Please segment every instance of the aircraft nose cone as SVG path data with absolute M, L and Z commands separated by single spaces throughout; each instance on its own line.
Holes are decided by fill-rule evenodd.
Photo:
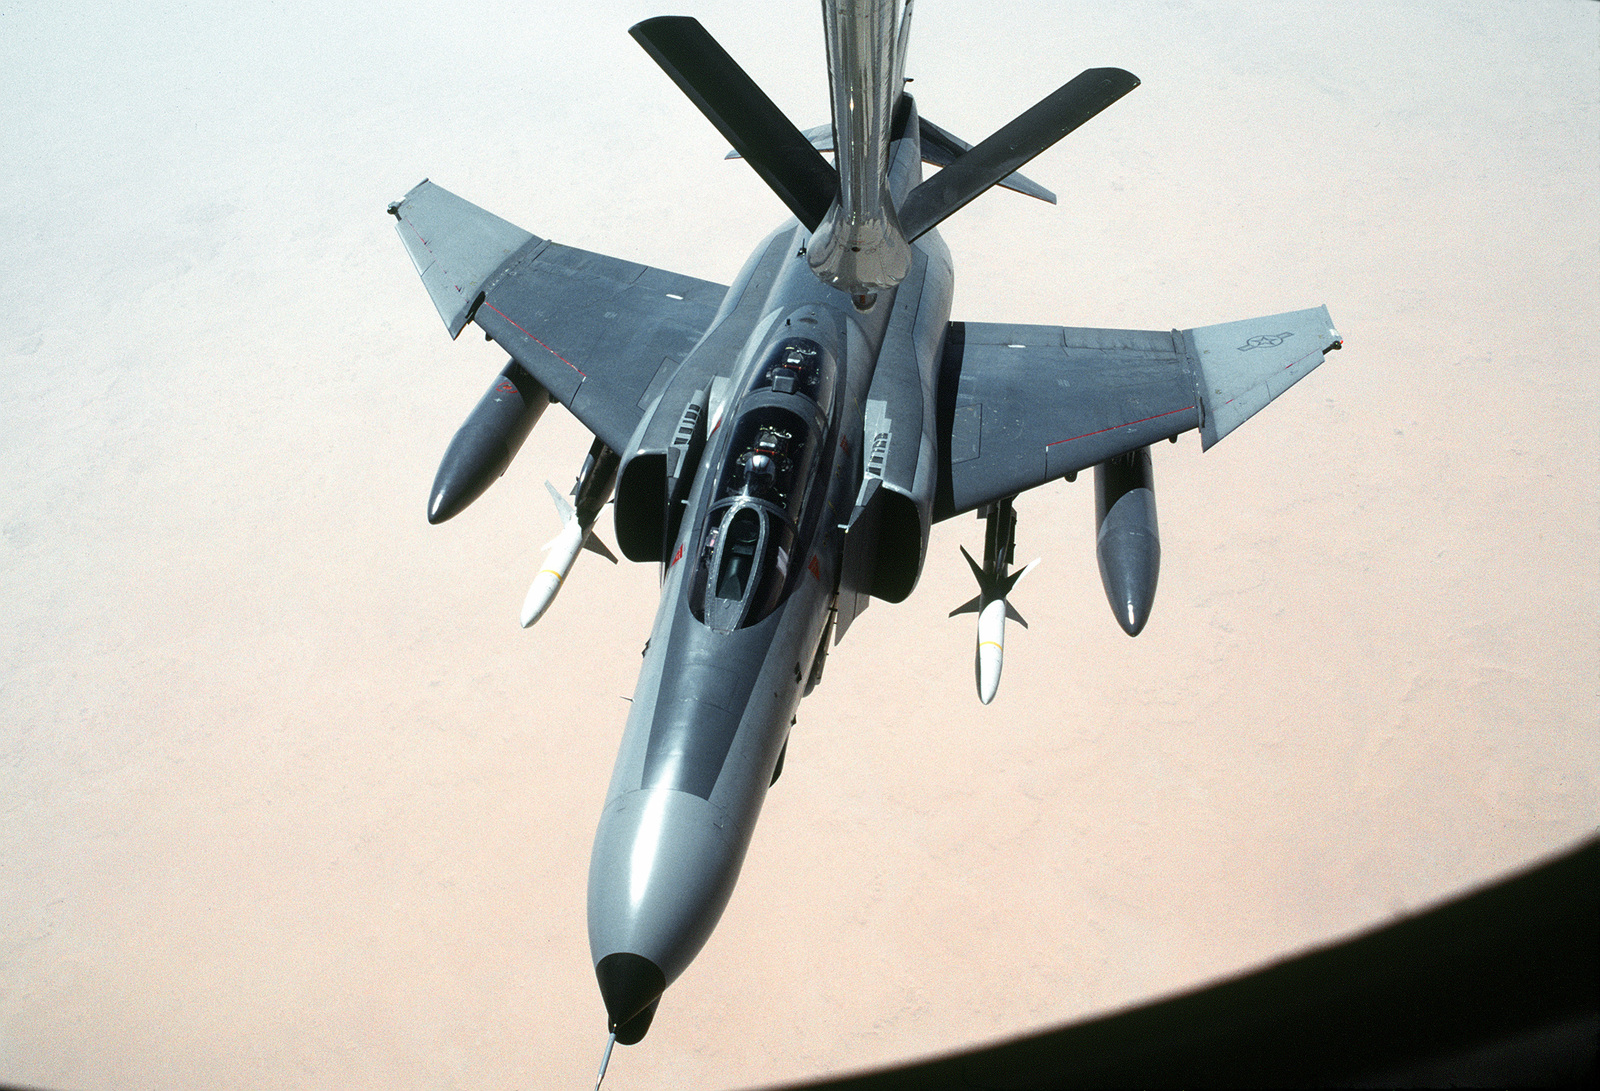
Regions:
M 630 1046 L 643 1038 L 653 1016 L 655 1007 L 666 987 L 665 977 L 661 969 L 648 958 L 628 952 L 616 952 L 603 957 L 595 967 L 601 994 L 607 1009 L 609 1029 L 617 1033 L 617 1042 Z

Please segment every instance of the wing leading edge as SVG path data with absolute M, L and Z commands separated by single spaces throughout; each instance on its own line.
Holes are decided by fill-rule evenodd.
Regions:
M 1323 361 L 1324 353 L 1343 344 L 1324 307 L 1237 322 L 1168 332 L 952 322 L 946 340 L 938 405 L 942 451 L 934 518 L 946 519 L 1198 426 L 1204 449 L 1211 446 Z
M 645 410 L 712 323 L 727 287 L 541 239 L 425 180 L 391 207 L 400 236 L 452 338 L 474 321 L 598 437 L 615 451 L 625 447 Z

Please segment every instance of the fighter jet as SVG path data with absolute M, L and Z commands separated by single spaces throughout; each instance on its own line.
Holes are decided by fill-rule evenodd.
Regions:
M 565 405 L 597 438 L 574 493 L 590 520 L 614 485 L 614 539 L 627 559 L 661 565 L 661 595 L 594 843 L 588 882 L 588 935 L 612 1045 L 642 1040 L 664 992 L 702 949 L 729 900 L 768 788 L 779 777 L 798 703 L 819 681 L 826 656 L 872 599 L 902 602 L 919 582 L 932 523 L 974 510 L 989 521 L 978 612 L 1003 626 L 1014 526 L 1013 498 L 1024 491 L 1099 466 L 1100 569 L 1120 624 L 1137 634 L 1151 605 L 1159 559 L 1148 446 L 1196 428 L 1207 449 L 1342 346 L 1325 307 L 1212 326 L 1156 332 L 951 320 L 952 259 L 936 225 L 996 184 L 1050 198 L 1016 170 L 1139 84 L 1119 68 L 1088 69 L 975 147 L 922 119 L 904 78 L 911 5 L 897 0 L 822 0 L 832 104 L 831 125 L 802 134 L 694 18 L 650 18 L 630 31 L 793 214 L 758 244 L 731 285 L 712 283 L 539 238 L 425 180 L 390 208 L 401 236 L 452 338 L 472 322 L 512 358 L 452 444 L 429 502 L 429 520 L 451 517 L 498 476 L 550 399 Z M 943 168 L 924 179 L 924 160 Z

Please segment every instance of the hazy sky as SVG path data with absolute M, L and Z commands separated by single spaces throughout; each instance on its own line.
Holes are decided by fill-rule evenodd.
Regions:
M 429 528 L 423 506 L 439 456 L 504 359 L 473 332 L 451 344 L 382 210 L 425 176 L 545 237 L 724 282 L 784 209 L 625 33 L 649 14 L 696 14 L 803 128 L 828 118 L 816 4 L 413 4 L 353 14 L 295 1 L 230 12 L 203 5 L 10 4 L 0 11 L 0 200 L 8 211 L 0 311 L 0 1081 L 70 1089 L 585 1086 L 605 1036 L 583 922 L 588 852 L 655 602 L 655 568 L 584 558 L 538 628 L 518 630 L 517 608 L 557 522 L 541 482 L 569 486 L 589 437 L 553 408 L 501 483 L 454 522 Z M 729 911 L 701 957 L 668 993 L 650 1037 L 614 1060 L 608 1089 L 747 1086 L 876 1064 L 1081 1018 L 1223 976 L 1393 918 L 1571 845 L 1600 815 L 1596 329 L 1600 327 L 1600 5 L 1584 2 L 918 4 L 909 70 L 923 115 L 975 142 L 1085 67 L 1125 66 L 1145 84 L 1028 168 L 1060 206 L 996 192 L 949 221 L 958 318 L 1172 329 L 1328 304 L 1347 348 L 1209 454 L 1194 435 L 1155 450 L 1164 568 L 1150 626 L 1131 642 L 1113 621 L 1096 576 L 1089 477 L 1020 499 L 1019 559 L 1046 558 L 1013 598 L 1032 628 L 1012 631 L 999 698 L 985 709 L 973 693 L 973 618 L 944 616 L 974 592 L 957 546 L 982 543 L 970 516 L 936 528 L 921 586 L 904 605 L 874 604 L 834 654 L 798 725 Z

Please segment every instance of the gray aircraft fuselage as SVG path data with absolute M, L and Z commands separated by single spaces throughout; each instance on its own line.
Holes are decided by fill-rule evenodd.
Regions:
M 863 479 L 864 421 L 869 389 L 879 368 L 910 368 L 930 411 L 941 339 L 928 340 L 921 352 L 909 331 L 946 328 L 952 297 L 952 265 L 944 242 L 932 230 L 914 242 L 910 274 L 862 311 L 846 292 L 822 283 L 807 262 L 808 231 L 792 219 L 769 236 L 748 260 L 695 354 L 742 340 L 743 352 L 717 369 L 722 387 L 711 399 L 707 441 L 676 538 L 665 557 L 661 598 L 598 829 L 589 874 L 588 921 L 591 949 L 612 1025 L 623 1043 L 642 1037 L 662 990 L 683 971 L 706 941 L 727 903 L 825 633 L 844 558 L 844 531 Z M 915 109 L 907 99 L 909 122 L 891 148 L 890 189 L 899 200 L 922 176 Z

